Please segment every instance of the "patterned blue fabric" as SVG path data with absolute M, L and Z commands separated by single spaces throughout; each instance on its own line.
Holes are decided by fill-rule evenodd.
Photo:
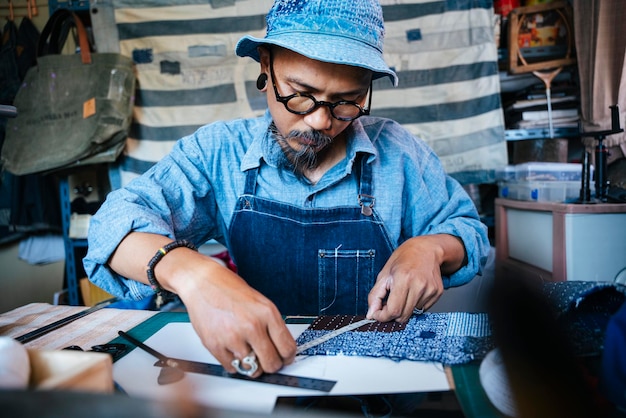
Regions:
M 396 360 L 433 361 L 449 365 L 462 364 L 483 358 L 494 347 L 487 313 L 469 313 L 453 312 L 451 313 L 428 313 L 412 317 L 402 330 L 387 332 L 376 329 L 372 331 L 353 331 L 347 332 L 303 352 L 304 355 L 340 355 L 386 357 Z M 300 345 L 319 337 L 331 331 L 325 330 L 315 330 L 308 328 L 298 338 L 296 344 Z
M 352 355 L 390 358 L 396 360 L 436 361 L 448 365 L 462 364 L 482 359 L 494 346 L 489 319 L 487 313 L 469 313 L 452 312 L 448 313 L 425 313 L 419 316 L 413 316 L 404 326 L 378 323 L 342 334 L 304 352 L 303 355 Z M 626 300 L 626 286 L 609 282 L 548 282 L 542 285 L 542 291 L 564 327 L 575 355 L 597 355 L 602 352 L 607 324 L 612 316 Z M 317 321 L 297 338 L 297 344 L 301 345 L 360 318 L 339 318 L 319 317 Z M 325 329 L 318 326 L 322 321 Z
M 561 314 L 578 310 L 615 311 L 616 307 L 620 305 L 626 294 L 626 287 L 622 285 L 610 282 L 580 281 L 572 281 L 567 283 L 559 282 L 550 282 L 543 285 L 544 292 L 554 306 L 557 312 Z M 593 298 L 602 298 L 602 301 L 593 302 Z
M 554 306 L 559 323 L 563 326 L 570 340 L 569 342 L 576 354 L 589 356 L 601 354 L 603 350 L 605 335 L 609 320 L 626 300 L 626 287 L 617 283 L 607 282 L 566 282 L 564 283 L 548 283 L 544 285 L 544 292 Z

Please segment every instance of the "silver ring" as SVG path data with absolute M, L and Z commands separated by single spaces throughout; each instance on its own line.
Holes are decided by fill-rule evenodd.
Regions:
M 254 352 L 250 352 L 249 354 L 240 361 L 239 359 L 234 359 L 230 364 L 236 369 L 237 373 L 247 376 L 252 376 L 258 369 L 258 365 L 256 360 L 256 356 Z M 242 368 L 241 362 L 242 363 L 247 366 L 243 367 Z
M 416 315 L 421 315 L 423 314 L 425 310 L 424 309 L 414 308 L 413 310 L 413 314 Z

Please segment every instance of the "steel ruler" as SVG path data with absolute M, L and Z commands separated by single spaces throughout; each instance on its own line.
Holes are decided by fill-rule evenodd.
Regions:
M 213 364 L 168 357 L 155 350 L 126 333 L 122 331 L 117 331 L 120 336 L 157 358 L 158 360 L 154 365 L 162 368 L 162 371 L 173 368 L 185 372 L 195 373 L 227 378 L 231 378 L 255 382 L 294 387 L 315 390 L 325 392 L 330 392 L 337 382 L 330 380 L 297 376 L 278 373 L 265 373 L 258 377 L 253 378 L 240 374 L 233 374 L 229 373 L 220 365 Z M 297 354 L 300 354 L 308 349 L 323 343 L 346 332 L 356 329 L 366 324 L 374 322 L 374 320 L 364 319 L 331 331 L 318 338 L 301 345 L 297 349 Z M 170 383 L 178 379 L 175 377 Z

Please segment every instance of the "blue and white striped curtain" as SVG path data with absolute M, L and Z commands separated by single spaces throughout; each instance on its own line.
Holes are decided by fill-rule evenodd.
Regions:
M 273 0 L 113 0 L 115 24 L 119 35 L 120 52 L 132 58 L 136 64 L 137 82 L 134 122 L 120 163 L 121 185 L 125 184 L 167 154 L 177 139 L 212 121 L 261 115 L 266 107 L 265 97 L 254 88 L 260 66 L 250 58 L 238 58 L 233 51 L 241 35 L 250 34 L 262 37 L 265 32 L 265 16 Z M 462 183 L 489 183 L 494 181 L 494 172 L 508 163 L 498 74 L 497 51 L 494 37 L 492 0 L 381 0 L 386 24 L 385 58 L 399 75 L 400 85 L 394 89 L 387 79 L 377 81 L 374 86 L 372 114 L 395 119 L 416 135 L 426 140 L 439 156 L 448 172 Z

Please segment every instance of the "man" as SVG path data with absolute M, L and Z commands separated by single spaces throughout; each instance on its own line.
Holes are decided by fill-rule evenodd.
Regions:
M 236 46 L 237 55 L 251 57 L 261 63 L 257 88 L 267 94 L 268 110 L 263 117 L 210 124 L 178 142 L 169 155 L 123 189 L 112 192 L 91 222 L 89 233 L 89 251 L 83 263 L 92 282 L 120 297 L 139 299 L 167 290 L 178 295 L 188 311 L 192 325 L 206 347 L 229 372 L 272 373 L 294 360 L 296 346 L 281 315 L 364 314 L 379 321 L 406 321 L 415 312 L 431 308 L 446 287 L 465 284 L 479 272 L 489 250 L 488 239 L 471 200 L 456 181 L 447 176 L 434 152 L 394 121 L 368 116 L 372 100 L 371 81 L 385 76 L 397 84 L 396 74 L 384 63 L 382 51 L 384 29 L 380 4 L 373 0 L 277 0 L 268 14 L 266 38 L 243 37 Z M 237 274 L 193 249 L 213 238 L 227 247 L 237 266 Z M 251 370 L 238 365 L 240 360 L 251 360 Z

